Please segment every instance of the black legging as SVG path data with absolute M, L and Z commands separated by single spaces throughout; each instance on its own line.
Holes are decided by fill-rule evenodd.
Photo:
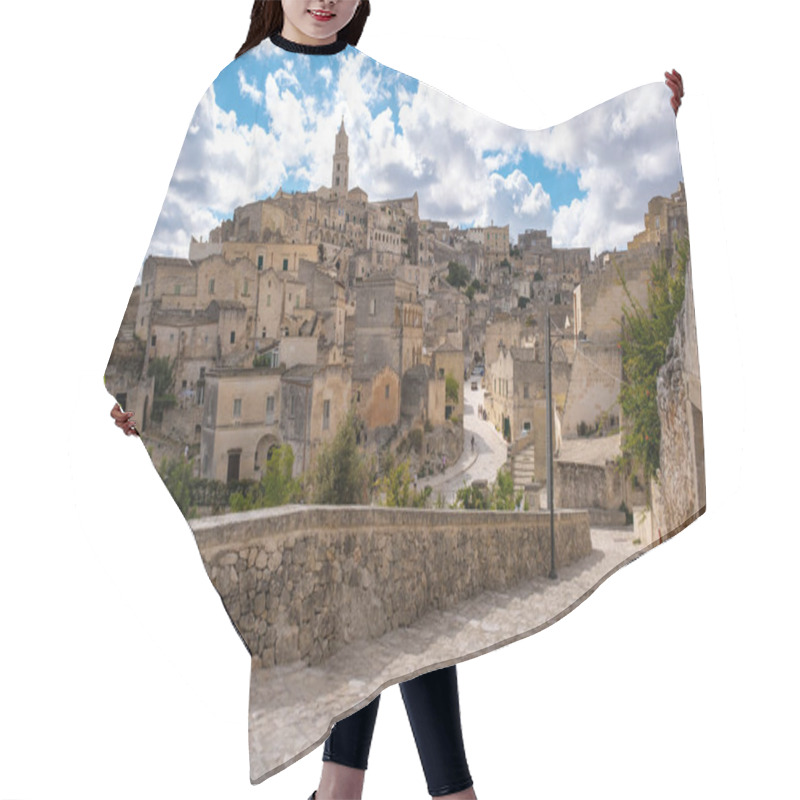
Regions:
M 424 772 L 429 793 L 433 798 L 467 789 L 473 785 L 467 764 L 462 736 L 456 672 L 455 665 L 423 674 L 399 685 Z M 362 770 L 366 769 L 380 699 L 380 695 L 365 707 L 335 724 L 324 746 L 323 761 L 330 761 Z

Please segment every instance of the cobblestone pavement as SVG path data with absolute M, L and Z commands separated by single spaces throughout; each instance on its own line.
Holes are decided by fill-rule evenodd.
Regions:
M 482 420 L 478 415 L 478 406 L 483 402 L 483 389 L 472 390 L 468 381 L 464 386 L 464 444 L 462 454 L 456 463 L 440 474 L 418 480 L 418 488 L 432 487 L 434 500 L 440 491 L 446 504 L 454 502 L 457 489 L 475 480 L 483 479 L 491 483 L 496 479 L 497 472 L 507 461 L 507 444 L 491 422 Z M 473 435 L 475 440 L 475 449 L 473 453 L 471 442 Z
M 430 612 L 411 626 L 390 632 L 375 640 L 356 642 L 317 667 L 307 667 L 301 662 L 251 672 L 249 729 L 251 773 L 253 782 L 263 780 L 319 746 L 327 737 L 333 722 L 364 706 L 385 687 L 416 676 L 428 668 L 443 667 L 520 639 L 553 623 L 587 597 L 607 576 L 642 548 L 632 544 L 633 528 L 592 529 L 592 554 L 559 570 L 558 580 L 552 581 L 544 577 L 532 579 L 503 592 L 485 592 L 447 611 Z

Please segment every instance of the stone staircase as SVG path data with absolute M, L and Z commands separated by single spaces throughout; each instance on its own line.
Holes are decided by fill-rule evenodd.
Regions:
M 523 490 L 528 485 L 534 482 L 534 438 L 532 433 L 519 440 L 509 447 L 508 452 L 515 491 Z

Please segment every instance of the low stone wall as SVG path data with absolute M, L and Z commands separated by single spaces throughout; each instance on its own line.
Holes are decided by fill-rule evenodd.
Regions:
M 531 577 L 548 574 L 550 563 L 550 534 L 548 513 L 403 509 L 357 506 L 305 506 L 301 504 L 190 521 L 207 571 L 251 654 L 265 667 L 300 660 L 317 665 L 354 640 L 378 637 L 391 630 L 409 625 L 429 611 L 447 608 L 487 590 L 502 590 Z M 588 516 L 586 511 L 560 511 L 555 513 L 556 565 L 561 567 L 592 552 Z
M 554 498 L 556 507 L 567 508 L 594 508 L 617 509 L 625 498 L 624 493 L 623 480 L 612 463 L 604 465 L 585 464 L 562 461 L 554 461 Z
M 623 527 L 628 524 L 625 512 L 618 510 L 608 509 L 588 508 L 590 527 Z
M 684 302 L 676 319 L 675 332 L 667 347 L 665 364 L 659 370 L 657 381 L 657 402 L 661 428 L 660 445 L 660 465 L 657 481 L 652 481 L 653 535 L 662 538 L 675 534 L 705 509 L 705 465 L 699 370 L 691 277 L 691 265 L 687 263 L 686 292 Z

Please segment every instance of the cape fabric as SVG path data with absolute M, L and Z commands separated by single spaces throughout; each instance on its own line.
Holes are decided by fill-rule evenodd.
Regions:
M 685 195 L 669 90 L 661 82 L 640 87 L 546 131 L 526 131 L 502 124 L 342 43 L 318 49 L 292 45 L 276 35 L 225 67 L 197 107 L 105 373 L 106 387 L 135 418 L 156 469 L 192 527 L 207 572 L 252 659 L 249 723 L 251 780 L 258 783 L 322 743 L 335 723 L 393 683 L 466 659 L 533 633 L 563 617 L 614 571 L 685 527 L 705 510 L 702 414 Z

